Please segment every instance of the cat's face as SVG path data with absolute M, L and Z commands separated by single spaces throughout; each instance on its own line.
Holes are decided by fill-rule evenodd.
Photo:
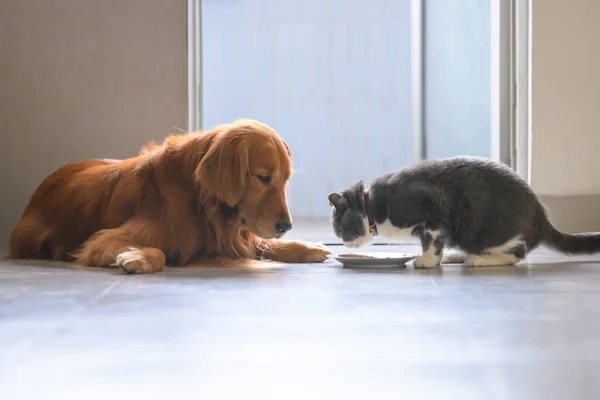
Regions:
M 332 207 L 332 227 L 337 237 L 342 239 L 346 247 L 355 248 L 366 246 L 373 242 L 374 236 L 370 231 L 364 200 L 364 183 L 361 181 L 340 193 L 333 193 L 329 195 L 329 202 Z

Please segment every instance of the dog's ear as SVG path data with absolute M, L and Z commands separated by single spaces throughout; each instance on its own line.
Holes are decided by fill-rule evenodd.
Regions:
M 281 140 L 283 144 L 286 149 L 287 153 L 290 158 L 292 158 L 292 154 L 289 146 L 285 140 L 281 139 Z
M 195 177 L 201 189 L 210 192 L 220 200 L 232 208 L 239 203 L 245 189 L 249 167 L 249 153 L 248 144 L 243 133 L 231 130 L 218 133 L 198 165 L 195 171 Z

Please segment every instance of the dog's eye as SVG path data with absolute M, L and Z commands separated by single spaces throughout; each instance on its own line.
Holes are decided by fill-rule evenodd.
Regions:
M 271 183 L 271 176 L 266 176 L 258 175 L 256 176 L 259 181 L 264 184 L 267 185 Z

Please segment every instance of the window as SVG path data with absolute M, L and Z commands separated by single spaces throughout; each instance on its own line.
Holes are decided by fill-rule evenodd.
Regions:
M 273 126 L 292 148 L 296 172 L 290 184 L 289 193 L 290 206 L 295 217 L 324 217 L 330 214 L 327 194 L 362 179 L 367 182 L 375 176 L 413 163 L 422 158 L 436 158 L 464 154 L 478 155 L 507 161 L 505 155 L 510 133 L 506 102 L 509 90 L 499 90 L 498 85 L 510 86 L 506 77 L 506 56 L 501 45 L 508 43 L 507 18 L 499 14 L 507 3 L 499 0 L 454 0 L 434 1 L 412 0 L 288 0 L 201 0 L 201 9 L 201 66 L 202 128 L 209 129 L 218 124 L 240 118 L 254 118 Z M 500 118 L 503 125 L 494 131 L 494 118 Z

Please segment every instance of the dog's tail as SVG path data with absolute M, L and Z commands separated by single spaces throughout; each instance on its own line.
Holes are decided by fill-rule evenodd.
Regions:
M 46 245 L 50 230 L 43 227 L 43 225 L 33 218 L 23 218 L 17 224 L 10 235 L 8 252 L 5 258 L 12 259 L 43 259 L 52 258 L 52 252 L 49 246 Z

